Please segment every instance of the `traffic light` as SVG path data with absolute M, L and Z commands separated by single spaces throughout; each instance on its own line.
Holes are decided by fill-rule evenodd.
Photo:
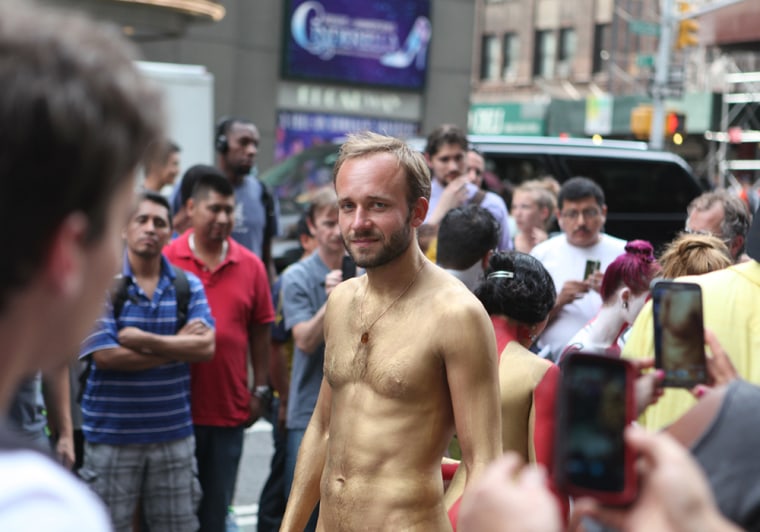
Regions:
M 667 135 L 673 135 L 677 133 L 681 134 L 685 132 L 685 115 L 682 113 L 671 111 L 666 114 L 665 125 L 665 130 Z
M 650 138 L 653 118 L 653 107 L 649 104 L 640 104 L 631 111 L 630 120 L 630 130 L 637 139 L 646 140 Z M 677 111 L 666 111 L 664 119 L 664 134 L 667 136 L 681 135 L 685 133 L 685 114 Z
M 699 23 L 692 18 L 685 18 L 678 21 L 678 33 L 675 47 L 680 50 L 681 49 L 696 46 L 699 42 L 698 35 L 699 27 Z M 678 10 L 681 16 L 682 16 L 693 10 L 689 2 L 678 2 Z
M 653 110 L 652 105 L 640 104 L 631 111 L 630 122 L 630 127 L 631 131 L 637 139 L 644 140 L 648 139 L 650 135 Z

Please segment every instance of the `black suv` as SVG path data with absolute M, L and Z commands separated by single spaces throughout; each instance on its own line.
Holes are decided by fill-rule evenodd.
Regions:
M 595 142 L 590 139 L 565 139 L 542 137 L 481 137 L 471 136 L 470 141 L 486 158 L 487 168 L 501 178 L 517 185 L 525 180 L 551 175 L 561 183 L 574 176 L 585 176 L 597 182 L 605 192 L 608 213 L 605 231 L 612 235 L 628 240 L 639 238 L 648 240 L 656 246 L 669 241 L 684 227 L 687 207 L 691 200 L 708 188 L 693 175 L 688 164 L 679 156 L 670 152 L 648 150 L 646 143 L 627 141 L 607 141 Z

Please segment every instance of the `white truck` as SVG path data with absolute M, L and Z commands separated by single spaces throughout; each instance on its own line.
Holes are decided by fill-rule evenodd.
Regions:
M 197 164 L 214 164 L 213 141 L 214 117 L 214 77 L 204 66 L 140 61 L 137 66 L 143 74 L 158 85 L 164 92 L 168 123 L 166 129 L 168 137 L 180 146 L 180 177 L 189 166 Z

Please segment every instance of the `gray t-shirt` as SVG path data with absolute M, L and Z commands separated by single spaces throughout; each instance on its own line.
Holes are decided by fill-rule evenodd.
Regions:
M 720 512 L 727 518 L 744 529 L 750 531 L 760 531 L 760 461 L 757 454 L 760 446 L 760 388 L 739 378 L 728 385 L 721 408 L 710 425 L 693 445 L 691 452 L 702 467 L 707 477 Z
M 9 427 L 24 437 L 27 441 L 40 442 L 47 441 L 44 430 L 47 424 L 44 402 L 41 391 L 41 376 L 39 371 L 34 377 L 24 380 L 20 385 L 12 400 L 8 413 Z
M 266 227 L 266 211 L 262 201 L 262 184 L 255 178 L 247 175 L 235 189 L 235 196 L 236 200 L 234 214 L 234 225 L 231 236 L 236 241 L 256 254 L 259 258 L 263 258 L 262 252 Z
M 288 268 L 283 274 L 282 288 L 283 314 L 286 329 L 291 330 L 295 324 L 307 321 L 312 318 L 327 299 L 324 283 L 325 277 L 330 271 L 316 252 Z M 323 376 L 324 348 L 326 344 L 322 343 L 313 353 L 304 353 L 296 345 L 294 349 L 286 427 L 290 429 L 305 429 L 312 415 L 317 399 Z

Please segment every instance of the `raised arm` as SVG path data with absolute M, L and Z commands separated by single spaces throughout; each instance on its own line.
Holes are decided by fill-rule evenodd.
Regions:
M 326 307 L 326 303 L 315 309 L 309 294 L 309 288 L 304 286 L 300 278 L 293 278 L 292 274 L 286 276 L 283 282 L 283 311 L 286 322 L 291 328 L 295 345 L 305 354 L 309 355 L 315 352 L 324 342 L 324 322 Z M 328 297 L 332 291 L 342 281 L 342 272 L 338 270 L 332 270 L 324 278 L 324 290 Z
M 299 449 L 293 482 L 282 524 L 280 528 L 281 532 L 296 531 L 303 531 L 320 497 L 320 482 L 326 459 L 332 394 L 331 389 L 327 381 L 323 378 L 314 412 L 312 416 Z

